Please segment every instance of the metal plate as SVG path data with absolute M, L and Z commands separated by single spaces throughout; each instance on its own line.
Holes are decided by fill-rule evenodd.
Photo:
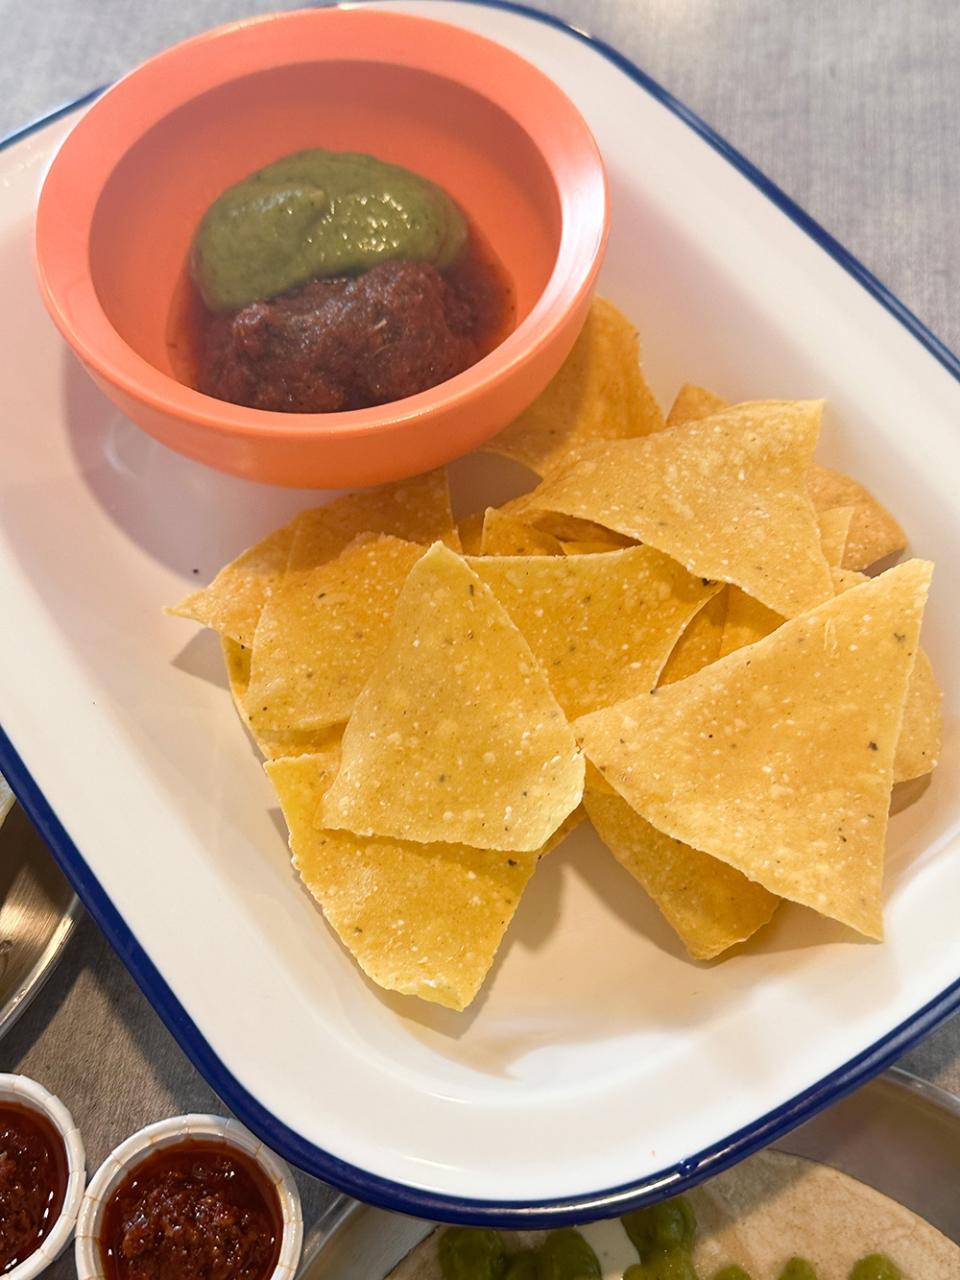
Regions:
M 854 1177 L 911 1209 L 960 1244 L 960 1099 L 901 1070 L 891 1070 L 812 1119 L 773 1146 L 778 1149 L 820 1161 Z M 433 1228 L 433 1224 L 368 1207 L 345 1197 L 334 1204 L 316 1228 L 308 1244 L 299 1280 L 382 1280 Z
M 59 959 L 74 927 L 79 908 L 78 900 L 21 808 L 15 805 L 0 830 L 0 1038 L 8 1031 L 33 998 Z

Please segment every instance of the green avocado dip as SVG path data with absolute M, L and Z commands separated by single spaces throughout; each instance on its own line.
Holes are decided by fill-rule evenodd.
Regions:
M 364 154 L 309 149 L 284 157 L 227 189 L 207 210 L 193 239 L 189 270 L 207 306 L 214 311 L 236 310 L 254 301 L 272 298 L 308 281 L 327 277 L 356 275 L 391 259 L 428 263 L 442 271 L 455 260 L 467 240 L 467 223 L 453 200 L 435 184 L 406 169 Z

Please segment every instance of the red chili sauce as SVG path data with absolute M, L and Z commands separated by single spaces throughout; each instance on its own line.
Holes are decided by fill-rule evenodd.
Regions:
M 0 1274 L 6 1274 L 38 1249 L 58 1219 L 63 1206 L 68 1178 L 67 1155 L 61 1135 L 46 1116 L 28 1106 L 5 1102 L 0 1105 Z
M 345 411 L 393 402 L 433 387 L 470 367 L 500 343 L 516 322 L 512 289 L 503 270 L 475 231 L 459 256 L 443 273 L 431 264 L 398 260 L 386 262 L 355 276 L 318 279 L 269 300 L 252 302 L 234 312 L 218 313 L 207 311 L 197 293 L 183 305 L 169 344 L 173 363 L 197 389 L 218 399 L 270 411 L 320 413 Z
M 147 1156 L 118 1186 L 105 1207 L 99 1242 L 105 1280 L 267 1280 L 277 1265 L 284 1228 L 277 1191 L 254 1160 L 227 1144 L 213 1139 L 190 1139 Z

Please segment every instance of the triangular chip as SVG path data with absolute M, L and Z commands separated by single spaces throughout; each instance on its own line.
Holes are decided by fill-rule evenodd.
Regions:
M 426 545 L 439 539 L 458 551 L 460 546 L 451 511 L 448 478 L 444 467 L 422 475 L 374 489 L 348 493 L 327 506 L 304 511 L 293 522 L 294 538 L 287 567 L 289 572 L 310 570 L 333 559 L 360 535 L 370 533 L 387 535 Z
M 436 543 L 413 568 L 398 600 L 391 641 L 358 699 L 344 735 L 342 767 L 324 802 L 324 822 L 366 835 L 383 835 L 428 842 L 442 840 L 481 848 L 537 850 L 581 800 L 584 766 L 570 727 L 526 641 L 500 603 L 459 556 Z
M 750 937 L 771 918 L 780 900 L 732 867 L 658 831 L 632 809 L 620 796 L 587 788 L 583 805 L 599 836 L 617 859 L 648 893 L 694 959 L 709 960 Z
M 818 511 L 817 516 L 823 555 L 831 569 L 842 564 L 855 510 L 852 506 L 830 507 L 823 511 Z
M 784 618 L 738 588 L 730 586 L 727 597 L 727 607 L 719 649 L 718 658 L 764 638 L 783 624 Z
M 469 514 L 457 523 L 457 531 L 462 552 L 466 555 L 479 555 L 480 551 L 485 512 L 481 511 Z
M 317 730 L 347 720 L 372 668 L 388 644 L 392 616 L 401 588 L 414 564 L 425 553 L 422 545 L 385 535 L 354 543 L 333 560 L 311 569 L 288 573 L 265 605 L 255 634 L 246 707 L 256 733 Z
M 289 831 L 294 866 L 334 930 L 368 976 L 381 987 L 462 1011 L 478 993 L 541 852 L 517 853 L 483 850 L 452 844 L 425 844 L 379 837 L 365 838 L 343 830 L 324 829 L 317 820 L 322 798 L 335 772 L 326 756 L 273 761 L 266 769 L 279 797 Z
M 636 545 L 636 540 L 617 533 L 597 523 L 558 513 L 532 509 L 521 516 L 537 528 L 547 533 L 562 542 L 580 542 L 589 541 L 603 544 L 605 549 L 615 549 Z
M 871 937 L 882 937 L 881 893 L 884 844 L 896 746 L 932 565 L 912 560 L 783 625 L 764 640 L 732 654 L 686 680 L 580 719 L 575 728 L 588 756 L 625 800 L 660 831 L 725 861 L 775 894 L 802 903 Z
M 176 605 L 164 608 L 166 614 L 190 619 L 214 630 L 241 645 L 251 646 L 262 608 L 284 573 L 292 541 L 292 523 L 273 532 L 221 569 L 208 586 L 187 596 Z
M 542 555 L 555 556 L 561 554 L 561 544 L 552 535 L 525 523 L 514 515 L 506 514 L 495 508 L 488 508 L 485 514 L 481 539 L 480 556 L 523 556 Z
M 773 609 L 789 617 L 821 603 L 832 593 L 830 574 L 820 548 L 819 531 L 805 483 L 819 429 L 821 402 L 759 402 L 736 406 L 710 418 L 680 426 L 640 439 L 605 442 L 584 450 L 575 464 L 546 479 L 531 496 L 529 505 L 590 519 L 655 547 L 679 560 L 691 573 L 736 584 Z
M 898 783 L 912 780 L 931 772 L 938 763 L 942 742 L 942 694 L 937 682 L 930 659 L 922 647 L 918 651 L 908 686 L 904 714 L 894 760 L 894 782 Z M 870 580 L 861 573 L 850 570 L 833 570 L 835 586 L 838 592 L 849 590 L 863 582 Z
M 685 679 L 721 657 L 721 644 L 724 631 L 730 587 L 716 594 L 694 615 L 677 642 L 662 671 L 659 683 L 664 686 Z
M 663 416 L 640 368 L 637 334 L 632 324 L 609 302 L 595 298 L 583 328 L 564 364 L 538 398 L 512 423 L 482 447 L 485 451 L 500 454 L 523 464 L 543 476 L 574 449 L 595 440 L 641 435 L 663 429 Z
M 704 387 L 693 384 L 684 384 L 679 390 L 666 419 L 667 428 L 709 417 L 727 408 L 730 403 Z
M 906 535 L 896 519 L 857 480 L 818 464 L 813 464 L 808 477 L 809 492 L 815 508 L 822 512 L 835 507 L 852 506 L 854 510 L 842 562 L 844 569 L 863 570 L 878 561 L 903 550 L 906 544 Z
M 666 660 L 687 622 L 720 587 L 691 576 L 675 561 L 650 547 L 639 546 L 603 554 L 570 557 L 540 556 L 473 559 L 471 566 L 504 606 L 537 657 L 564 712 L 572 718 L 654 687 Z
M 605 554 L 610 552 L 614 552 L 621 549 L 599 540 L 590 540 L 586 541 L 568 541 L 560 544 L 563 554 L 570 556 Z
M 940 754 L 942 738 L 942 696 L 929 657 L 921 647 L 918 652 L 909 683 L 903 721 L 897 744 L 894 763 L 894 782 L 903 782 L 926 775 L 936 767 Z
M 322 751 L 338 751 L 342 730 L 341 725 L 314 732 L 257 731 L 251 723 L 246 706 L 250 675 L 250 649 L 223 635 L 221 643 L 230 689 L 236 710 L 260 752 L 267 760 Z

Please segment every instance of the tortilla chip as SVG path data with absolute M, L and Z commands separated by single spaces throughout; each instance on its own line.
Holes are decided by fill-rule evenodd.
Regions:
M 563 554 L 569 556 L 592 555 L 611 553 L 622 549 L 601 541 L 576 541 L 564 542 L 560 544 Z
M 257 732 L 316 730 L 348 720 L 357 696 L 389 640 L 393 612 L 402 587 L 414 564 L 425 552 L 420 544 L 384 536 L 354 543 L 333 560 L 309 570 L 288 573 L 263 608 L 252 651 L 250 681 L 246 704 L 251 723 Z M 293 558 L 301 532 L 295 531 Z
M 813 464 L 808 479 L 809 492 L 815 508 L 821 512 L 835 507 L 852 506 L 854 510 L 842 564 L 845 569 L 864 569 L 884 558 L 903 550 L 906 545 L 906 535 L 894 517 L 856 480 L 818 464 Z
M 894 781 L 899 783 L 923 776 L 931 772 L 938 763 L 942 742 L 942 696 L 928 654 L 920 647 L 909 682 L 902 726 L 897 744 L 894 762 Z
M 687 622 L 720 587 L 691 576 L 675 561 L 650 547 L 639 546 L 598 555 L 505 557 L 472 560 L 470 564 L 507 611 L 536 656 L 562 709 L 571 718 L 613 703 L 654 686 L 666 660 Z
M 332 560 L 362 534 L 380 534 L 426 545 L 439 539 L 458 551 L 460 546 L 450 507 L 450 496 L 446 469 L 440 468 L 423 475 L 377 488 L 348 493 L 327 506 L 302 512 L 293 523 L 293 540 L 287 570 L 291 573 L 311 570 Z
M 342 768 L 324 801 L 324 823 L 366 835 L 382 835 L 429 842 L 441 839 L 480 848 L 537 850 L 581 801 L 584 765 L 568 724 L 525 640 L 493 594 L 461 558 L 438 542 L 416 563 L 398 599 L 392 639 L 358 699 L 344 735 Z
M 904 714 L 894 760 L 894 782 L 899 783 L 923 776 L 933 770 L 938 763 L 942 742 L 942 696 L 929 658 L 922 646 L 918 651 L 908 686 Z M 833 570 L 837 592 L 844 591 L 869 580 L 861 573 L 849 570 Z
M 696 575 L 733 583 L 778 612 L 790 617 L 823 602 L 833 592 L 829 571 L 821 551 L 818 526 L 805 483 L 819 429 L 821 402 L 757 402 L 733 407 L 720 414 L 639 439 L 603 442 L 584 450 L 575 464 L 548 478 L 532 494 L 529 505 L 591 519 L 666 552 Z
M 458 522 L 457 531 L 462 551 L 466 555 L 480 555 L 481 541 L 485 512 L 473 512 Z
M 561 554 L 561 543 L 551 535 L 529 525 L 512 515 L 503 513 L 495 508 L 487 508 L 484 519 L 480 552 L 480 556 L 531 556 L 542 555 L 555 556 Z
M 719 649 L 718 658 L 763 639 L 783 623 L 785 619 L 736 587 L 729 587 L 728 591 L 727 606 Z
M 853 517 L 856 509 L 851 506 L 829 508 L 817 513 L 823 555 L 831 569 L 842 564 Z
M 620 549 L 631 546 L 637 545 L 636 540 L 617 533 L 595 522 L 552 512 L 532 509 L 522 515 L 524 520 L 562 542 L 578 542 L 588 541 L 603 544 L 604 549 Z
M 517 419 L 482 447 L 485 451 L 496 453 L 524 464 L 541 476 L 581 445 L 597 440 L 636 436 L 663 429 L 662 413 L 644 378 L 639 361 L 638 337 L 633 326 L 611 303 L 595 297 L 582 330 L 566 360 L 544 391 Z
M 332 773 L 325 758 L 302 757 L 269 763 L 266 769 L 278 794 L 289 829 L 294 866 L 330 924 L 369 978 L 382 987 L 461 1011 L 473 1000 L 485 979 L 501 941 L 540 856 L 539 852 L 513 853 L 476 849 L 454 844 L 425 844 L 385 838 L 364 838 L 342 830 L 324 830 L 315 819 Z
M 292 523 L 273 532 L 221 569 L 209 586 L 187 596 L 176 605 L 164 608 L 166 614 L 191 619 L 242 645 L 251 646 L 261 609 L 285 571 L 292 542 Z
M 586 753 L 625 800 L 659 830 L 733 866 L 775 894 L 805 904 L 874 938 L 882 937 L 881 897 L 884 842 L 895 752 L 932 566 L 916 559 L 841 594 L 811 612 L 786 623 L 757 644 L 741 649 L 684 681 L 582 718 L 574 727 Z
M 583 805 L 600 838 L 626 870 L 641 884 L 679 937 L 693 959 L 710 960 L 749 937 L 770 920 L 780 900 L 727 864 L 661 833 L 631 809 L 619 795 L 586 790 Z
M 695 673 L 719 658 L 727 611 L 730 588 L 725 588 L 708 601 L 691 620 L 678 641 L 662 671 L 659 682 L 661 686 L 677 682 Z
M 666 419 L 667 428 L 709 417 L 729 407 L 729 402 L 707 389 L 693 384 L 684 384 L 679 390 Z
M 266 759 L 329 751 L 339 751 L 339 744 L 342 733 L 342 725 L 332 726 L 325 730 L 313 732 L 258 732 L 251 723 L 246 708 L 246 701 L 249 684 L 251 651 L 228 637 L 222 636 L 221 645 L 233 701 L 238 714 L 261 754 Z

